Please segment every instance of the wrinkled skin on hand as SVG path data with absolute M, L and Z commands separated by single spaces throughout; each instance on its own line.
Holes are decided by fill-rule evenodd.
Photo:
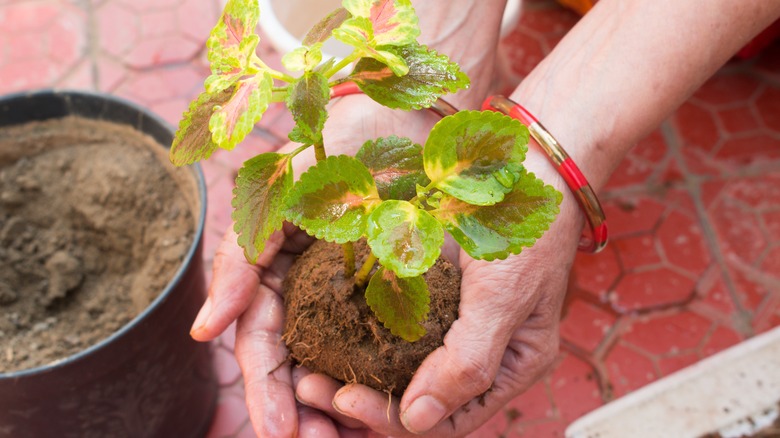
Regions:
M 284 318 L 282 282 L 294 260 L 312 241 L 309 236 L 289 224 L 273 235 L 256 265 L 250 265 L 237 245 L 235 234 L 229 229 L 214 258 L 214 276 L 208 298 L 193 327 L 192 337 L 205 342 L 219 335 L 236 319 L 236 355 L 245 379 L 246 399 L 255 432 L 261 437 L 316 436 L 438 436 L 445 437 L 462 436 L 478 428 L 508 402 L 544 375 L 557 355 L 559 318 L 570 268 L 582 225 L 579 209 L 564 184 L 540 152 L 531 151 L 526 166 L 565 194 L 559 217 L 535 246 L 503 261 L 488 262 L 473 260 L 449 241 L 442 253 L 460 267 L 463 275 L 459 316 L 444 339 L 444 345 L 426 358 L 400 400 L 359 384 L 345 384 L 287 363 L 287 350 L 281 338 Z M 417 114 L 366 118 L 360 97 L 353 97 L 348 106 L 336 104 L 331 113 L 341 121 L 352 120 L 349 132 L 325 132 L 329 154 L 353 152 L 364 142 L 353 135 L 357 132 L 369 138 L 397 133 L 422 142 L 433 121 Z M 312 163 L 313 157 L 304 157 L 303 163 L 294 163 L 299 170 Z

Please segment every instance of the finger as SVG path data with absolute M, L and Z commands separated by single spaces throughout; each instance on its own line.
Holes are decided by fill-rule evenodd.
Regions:
M 530 313 L 534 304 L 523 300 L 533 297 L 520 294 L 514 289 L 520 284 L 516 267 L 512 261 L 504 261 L 488 263 L 474 261 L 465 265 L 463 272 L 459 318 L 452 325 L 444 340 L 444 345 L 433 352 L 421 364 L 403 397 L 401 405 L 401 421 L 408 430 L 417 434 L 427 432 L 466 403 L 486 392 L 491 386 L 497 374 L 511 335 Z
M 333 408 L 346 417 L 358 418 L 368 428 L 381 434 L 393 436 L 406 436 L 410 435 L 401 423 L 399 417 L 399 404 L 397 398 L 388 396 L 388 394 L 379 392 L 367 386 L 359 384 L 347 384 L 338 391 L 333 399 Z
M 208 298 L 201 309 L 194 322 L 190 333 L 193 338 L 199 341 L 209 341 L 220 335 L 246 308 L 252 300 L 260 282 L 260 275 L 263 268 L 269 266 L 285 240 L 285 235 L 280 232 L 274 233 L 268 240 L 265 250 L 255 266 L 246 260 L 242 249 L 237 243 L 237 234 L 229 227 L 215 254 L 213 265 L 213 279 L 209 288 Z
M 299 421 L 298 438 L 320 437 L 327 438 L 339 438 L 340 436 L 337 427 L 331 419 L 323 413 L 315 409 L 302 405 L 298 405 L 298 417 Z
M 319 410 L 333 418 L 339 423 L 349 428 L 354 429 L 364 428 L 366 426 L 360 421 L 342 414 L 335 409 L 333 405 L 333 400 L 336 394 L 343 386 L 343 384 L 325 375 L 316 373 L 312 373 L 302 367 L 293 370 L 296 399 L 301 403 Z
M 237 323 L 235 352 L 244 377 L 247 406 L 254 429 L 258 436 L 294 436 L 298 431 L 298 416 L 293 391 L 290 367 L 286 362 L 288 352 L 281 338 L 281 334 L 284 317 L 284 309 L 282 299 L 277 293 L 266 286 L 260 286 L 256 295 L 248 309 L 242 314 Z
M 263 272 L 261 277 L 261 281 L 275 291 L 282 291 L 284 280 L 289 270 L 301 253 L 316 240 L 290 223 L 285 223 L 282 230 L 284 237 L 284 242 L 272 261 L 269 265 L 264 267 Z
M 535 341 L 530 344 L 524 340 L 517 340 L 511 341 L 502 359 L 498 374 L 490 389 L 485 393 L 471 400 L 453 413 L 450 421 L 442 421 L 434 430 L 440 430 L 444 426 L 451 425 L 456 431 L 451 432 L 451 436 L 459 436 L 472 431 L 478 428 L 491 418 L 511 400 L 528 389 L 548 372 L 557 355 L 558 349 L 558 335 L 557 326 L 551 325 L 544 330 L 550 335 L 539 336 L 539 347 Z M 523 333 L 517 337 L 527 338 L 529 334 L 522 328 Z

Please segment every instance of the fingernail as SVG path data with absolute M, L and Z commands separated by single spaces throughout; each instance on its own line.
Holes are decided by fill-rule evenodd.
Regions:
M 352 418 L 355 418 L 350 414 L 344 411 L 338 404 L 338 400 L 341 398 L 340 395 L 345 393 L 349 391 L 349 387 L 343 387 L 335 394 L 333 399 L 332 402 L 332 407 L 339 413 L 345 416 Z
M 433 397 L 428 395 L 423 395 L 415 400 L 402 414 L 401 418 L 405 428 L 416 434 L 421 434 L 427 432 L 442 420 L 447 412 L 443 404 Z
M 212 308 L 212 302 L 211 297 L 208 297 L 205 302 L 198 314 L 193 324 L 190 332 L 191 336 L 195 335 L 203 329 L 210 316 Z

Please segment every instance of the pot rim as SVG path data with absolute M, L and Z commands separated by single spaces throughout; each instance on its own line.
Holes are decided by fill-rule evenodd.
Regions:
M 191 263 L 203 238 L 207 203 L 207 192 L 204 175 L 200 163 L 188 166 L 195 179 L 200 203 L 197 220 L 192 242 L 177 271 L 159 295 L 140 313 L 119 329 L 107 337 L 79 352 L 48 364 L 26 369 L 0 374 L 0 380 L 24 378 L 51 372 L 75 363 L 97 352 L 134 329 L 163 303 L 182 280 L 187 268 Z M 175 130 L 173 126 L 151 110 L 124 98 L 94 91 L 62 89 L 43 89 L 0 95 L 0 106 L 14 100 L 26 98 L 62 97 L 70 111 L 70 98 L 75 97 L 98 99 L 121 108 L 137 112 L 149 118 L 151 122 L 173 137 Z M 87 114 L 75 113 L 73 115 L 91 119 L 119 123 L 109 117 L 96 117 Z M 28 120 L 30 121 L 50 120 L 63 117 L 71 114 L 61 115 Z M 135 129 L 147 134 L 144 130 L 145 126 L 140 126 L 130 125 Z M 168 150 L 171 145 L 165 145 L 155 138 L 156 142 Z

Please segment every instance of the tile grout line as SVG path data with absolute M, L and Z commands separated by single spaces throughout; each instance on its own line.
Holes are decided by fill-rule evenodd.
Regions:
M 92 0 L 86 0 L 87 22 L 85 29 L 87 45 L 87 58 L 91 65 L 90 69 L 92 73 L 92 83 L 91 85 L 94 91 L 99 91 L 100 76 L 97 59 L 98 50 L 97 37 L 97 20 L 95 12 L 95 7 Z
M 746 337 L 752 337 L 754 333 L 751 325 L 749 312 L 745 309 L 737 293 L 737 288 L 721 250 L 715 230 L 709 218 L 701 197 L 701 190 L 702 178 L 693 174 L 689 169 L 681 153 L 681 143 L 671 123 L 668 119 L 661 124 L 662 134 L 670 147 L 674 159 L 684 175 L 684 187 L 690 196 L 696 209 L 696 214 L 708 247 L 717 266 L 718 266 L 736 310 L 736 317 L 733 321 L 732 328 L 740 334 Z

